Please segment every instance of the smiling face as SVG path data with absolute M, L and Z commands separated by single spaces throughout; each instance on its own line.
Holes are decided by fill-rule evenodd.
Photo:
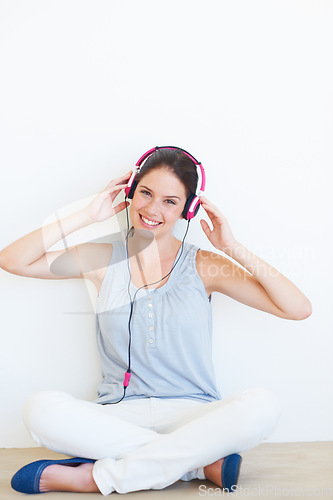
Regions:
M 167 168 L 162 167 L 152 169 L 141 178 L 135 190 L 130 209 L 130 215 L 133 227 L 141 229 L 146 229 L 159 236 L 169 234 L 170 236 L 176 223 L 182 216 L 182 212 L 186 202 L 186 192 L 184 184 Z

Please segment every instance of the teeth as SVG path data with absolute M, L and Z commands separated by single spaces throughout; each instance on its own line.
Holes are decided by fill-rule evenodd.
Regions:
M 153 226 L 157 225 L 160 223 L 158 222 L 153 222 L 147 219 L 141 215 L 142 220 L 147 224 Z

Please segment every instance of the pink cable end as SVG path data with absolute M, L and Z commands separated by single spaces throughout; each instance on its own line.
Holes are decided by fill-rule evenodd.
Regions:
M 124 382 L 123 384 L 126 388 L 129 384 L 129 380 L 130 381 L 131 374 L 130 372 L 126 372 L 125 375 Z

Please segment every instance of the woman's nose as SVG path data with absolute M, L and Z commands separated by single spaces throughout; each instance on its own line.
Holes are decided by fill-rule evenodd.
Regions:
M 154 214 L 158 213 L 159 209 L 158 208 L 159 205 L 157 200 L 150 199 L 148 204 L 147 207 L 147 209 L 152 213 L 150 214 Z

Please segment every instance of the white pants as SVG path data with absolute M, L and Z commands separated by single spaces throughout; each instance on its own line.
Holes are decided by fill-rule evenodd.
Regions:
M 76 399 L 64 392 L 47 391 L 38 393 L 29 398 L 25 404 L 23 412 L 24 421 L 32 437 L 38 444 L 51 450 L 73 456 L 94 459 L 93 476 L 97 486 L 104 496 L 113 492 L 126 493 L 139 490 L 162 489 L 179 480 L 206 479 L 202 468 L 232 453 L 239 453 L 257 445 L 270 435 L 277 425 L 280 411 L 275 395 L 265 389 L 251 388 L 239 391 L 220 401 L 207 402 L 182 399 L 162 399 L 153 397 L 125 400 L 113 405 L 102 405 Z

